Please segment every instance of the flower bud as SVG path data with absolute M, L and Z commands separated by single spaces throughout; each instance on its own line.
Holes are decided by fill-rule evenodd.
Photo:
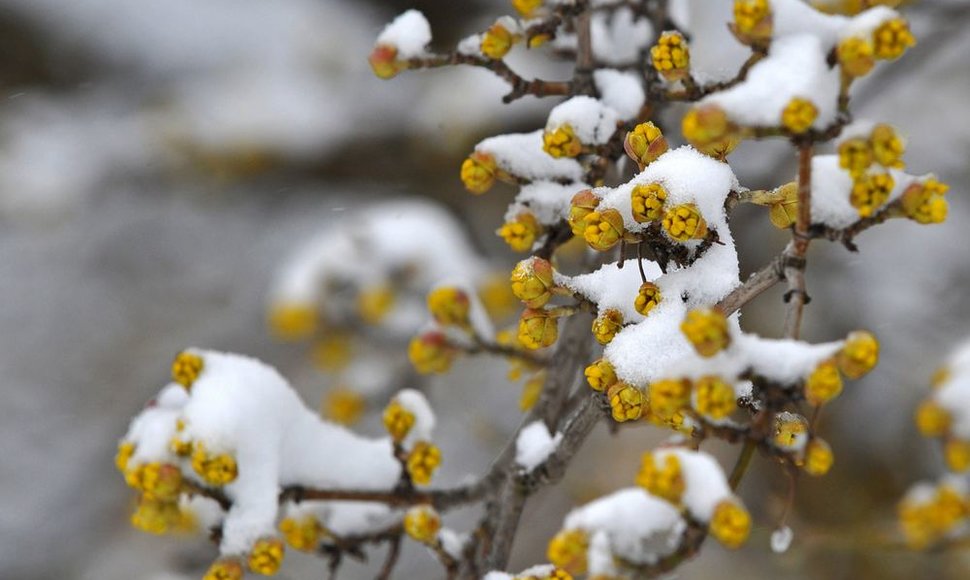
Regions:
M 743 44 L 750 46 L 766 46 L 771 40 L 773 29 L 773 21 L 770 6 L 768 0 L 734 0 L 734 22 L 729 25 L 736 38 Z
M 470 326 L 469 312 L 471 308 L 469 296 L 461 288 L 444 286 L 433 290 L 428 294 L 427 301 L 428 309 L 432 316 L 439 324 L 456 326 L 465 328 Z
M 525 309 L 520 318 L 518 336 L 519 343 L 525 347 L 533 350 L 550 346 L 555 343 L 558 337 L 558 322 L 548 311 L 541 309 Z
M 392 399 L 385 408 L 382 415 L 382 421 L 385 428 L 391 436 L 394 443 L 401 443 L 407 436 L 415 422 L 415 415 L 401 404 L 397 399 Z
M 569 212 L 568 221 L 574 235 L 579 236 L 584 236 L 587 225 L 587 218 L 598 206 L 601 200 L 590 190 L 583 190 L 576 194 L 572 198 Z
M 950 413 L 935 401 L 931 399 L 923 402 L 918 406 L 915 415 L 915 424 L 922 435 L 926 437 L 941 437 L 948 431 L 951 423 Z
M 819 438 L 813 438 L 807 445 L 805 449 L 804 458 L 803 462 L 801 466 L 805 472 L 814 477 L 819 477 L 823 476 L 829 472 L 834 462 L 834 455 L 830 446 L 823 440 Z
M 583 234 L 588 245 L 595 250 L 602 251 L 607 251 L 617 244 L 622 238 L 625 230 L 622 216 L 617 209 L 609 208 L 601 211 L 594 211 L 588 214 L 585 219 L 586 227 Z
M 153 499 L 144 497 L 139 500 L 137 507 L 130 520 L 132 526 L 140 531 L 157 535 L 167 534 L 175 530 L 179 525 L 181 518 L 181 514 L 178 504 L 174 501 Z
M 702 239 L 708 235 L 707 225 L 696 205 L 688 203 L 671 207 L 665 212 L 662 223 L 663 229 L 672 240 L 680 242 L 685 242 L 692 239 Z
M 445 373 L 449 370 L 457 354 L 457 350 L 449 344 L 445 335 L 438 331 L 427 331 L 414 337 L 409 344 L 408 355 L 410 361 L 419 374 Z
M 651 413 L 664 420 L 668 420 L 681 410 L 689 406 L 691 397 L 691 382 L 686 379 L 662 379 L 650 383 L 648 387 L 648 395 Z
M 392 78 L 404 70 L 408 68 L 407 62 L 397 59 L 398 52 L 396 47 L 391 45 L 378 45 L 375 46 L 368 59 L 373 72 L 379 78 L 385 80 Z
M 632 214 L 635 221 L 639 223 L 658 221 L 662 219 L 664 214 L 664 204 L 668 196 L 666 189 L 660 183 L 650 183 L 648 184 L 639 184 L 633 187 L 631 191 L 631 200 Z
M 880 25 L 873 33 L 874 54 L 877 59 L 893 60 L 901 56 L 906 49 L 916 44 L 916 40 L 909 29 L 908 23 L 903 18 L 893 18 Z
M 571 125 L 564 124 L 554 129 L 546 129 L 543 135 L 543 150 L 549 155 L 555 158 L 573 158 L 579 156 L 582 151 L 582 143 L 576 135 Z
M 537 257 L 533 257 L 519 262 L 512 271 L 510 280 L 512 293 L 529 308 L 539 308 L 545 305 L 552 297 L 552 290 L 555 286 L 552 266 L 549 261 Z
M 709 527 L 710 533 L 724 546 L 731 549 L 736 549 L 742 546 L 749 536 L 751 528 L 751 516 L 744 507 L 730 499 L 721 501 L 715 508 Z
M 644 282 L 641 285 L 634 303 L 635 310 L 642 315 L 646 316 L 660 303 L 662 296 L 660 289 L 654 282 Z
M 877 365 L 879 354 L 879 344 L 876 338 L 872 333 L 865 331 L 856 331 L 849 334 L 843 347 L 837 356 L 839 370 L 849 378 L 855 380 L 870 372 Z
M 725 316 L 719 311 L 708 308 L 702 308 L 689 311 L 681 325 L 681 329 L 685 336 L 699 354 L 704 357 L 711 357 L 727 347 L 731 341 Z
M 654 161 L 668 150 L 668 144 L 661 130 L 653 122 L 644 122 L 636 126 L 632 131 L 628 132 L 624 141 L 624 150 L 629 157 L 636 162 L 641 170 Z
M 735 391 L 731 385 L 717 376 L 703 376 L 695 382 L 694 407 L 702 416 L 718 421 L 726 418 L 732 414 L 737 408 Z
M 336 423 L 344 425 L 352 425 L 358 421 L 366 409 L 366 401 L 363 395 L 352 389 L 339 386 L 330 390 L 326 393 L 322 407 L 324 417 Z
M 585 574 L 587 567 L 587 552 L 589 545 L 589 539 L 587 533 L 579 528 L 570 530 L 563 530 L 556 534 L 548 544 L 547 557 L 550 563 L 572 574 L 580 575 Z
M 689 76 L 690 57 L 688 45 L 682 34 L 676 31 L 665 31 L 660 36 L 656 44 L 651 49 L 650 53 L 653 66 L 658 73 L 669 82 L 675 82 Z
M 836 57 L 844 76 L 850 78 L 861 77 L 867 75 L 875 65 L 874 49 L 872 43 L 863 38 L 855 37 L 850 37 L 840 41 L 836 50 Z
M 212 455 L 207 452 L 204 445 L 201 441 L 196 441 L 194 447 L 191 458 L 191 465 L 194 471 L 209 485 L 219 487 L 231 483 L 237 478 L 238 470 L 235 458 L 227 453 Z
M 860 138 L 851 138 L 840 143 L 838 147 L 839 166 L 848 171 L 853 178 L 857 178 L 863 175 L 873 162 L 873 153 L 870 144 L 867 140 Z
M 311 358 L 315 366 L 324 372 L 331 373 L 347 368 L 353 357 L 351 339 L 348 333 L 335 332 L 321 337 L 312 348 Z
M 520 252 L 525 252 L 530 250 L 538 237 L 542 232 L 542 227 L 536 219 L 534 215 L 528 212 L 522 212 L 515 216 L 514 221 L 506 222 L 496 233 L 503 238 L 513 251 Z
M 877 124 L 873 129 L 870 135 L 870 141 L 873 155 L 876 161 L 885 167 L 890 168 L 902 169 L 904 166 L 902 160 L 905 150 L 905 145 L 903 140 L 892 126 L 885 124 Z
M 607 396 L 611 409 L 611 413 L 614 420 L 618 422 L 624 422 L 639 419 L 642 415 L 645 402 L 644 394 L 642 390 L 634 386 L 624 382 L 617 382 L 607 389 Z
M 291 303 L 274 304 L 270 310 L 267 320 L 270 331 L 276 339 L 286 341 L 297 341 L 308 338 L 314 334 L 318 327 L 318 312 L 312 304 Z
M 875 173 L 860 177 L 854 181 L 850 196 L 850 204 L 858 210 L 860 217 L 869 217 L 879 208 L 885 204 L 894 186 L 894 181 L 890 173 Z
M 204 363 L 203 359 L 200 355 L 186 351 L 183 351 L 176 356 L 172 363 L 171 372 L 172 379 L 187 390 L 191 390 L 192 385 L 204 369 Z
M 682 119 L 682 132 L 686 140 L 702 153 L 722 160 L 740 143 L 741 133 L 737 126 L 730 122 L 725 111 L 718 106 L 713 104 L 692 107 Z
M 463 161 L 460 172 L 460 177 L 462 182 L 467 190 L 472 193 L 478 195 L 485 193 L 494 185 L 498 168 L 493 156 L 486 153 L 474 152 Z
M 418 441 L 413 447 L 406 460 L 406 467 L 411 479 L 415 484 L 422 485 L 426 485 L 430 483 L 434 472 L 441 463 L 441 453 L 439 448 L 430 442 L 422 441 Z
M 249 570 L 257 574 L 269 576 L 277 573 L 282 563 L 285 553 L 285 547 L 283 541 L 277 538 L 264 538 L 257 540 L 250 551 L 248 562 Z
M 531 409 L 538 401 L 545 383 L 546 377 L 546 373 L 542 371 L 529 378 L 524 384 L 519 401 L 519 407 L 520 411 L 525 412 Z
M 325 530 L 316 517 L 310 515 L 306 515 L 298 520 L 294 518 L 286 518 L 281 521 L 279 525 L 279 529 L 288 544 L 293 548 L 300 551 L 309 552 L 315 551 L 319 545 Z
M 115 457 L 115 467 L 123 474 L 127 471 L 129 462 L 135 451 L 135 444 L 129 441 L 125 441 L 119 444 L 116 456 Z
M 606 390 L 618 382 L 618 378 L 612 364 L 606 358 L 600 358 L 585 368 L 584 374 L 591 388 L 597 391 L 602 391 Z
M 643 453 L 641 467 L 636 477 L 636 483 L 653 495 L 663 499 L 675 505 L 679 505 L 686 487 L 686 483 L 682 471 L 679 458 L 674 453 L 666 454 L 662 460 L 662 465 L 657 464 L 658 458 L 652 452 Z
M 403 524 L 406 534 L 416 541 L 425 544 L 433 544 L 437 538 L 438 533 L 441 527 L 441 520 L 439 515 L 435 509 L 429 505 L 419 505 L 411 507 L 405 514 Z
M 543 4 L 543 0 L 511 0 L 512 5 L 521 16 L 525 18 L 531 18 L 534 13 Z
M 623 326 L 623 315 L 619 310 L 613 309 L 608 309 L 592 321 L 592 331 L 597 341 L 601 344 L 605 345 L 612 341 L 616 334 L 622 330 Z
M 920 224 L 931 224 L 944 222 L 948 212 L 948 204 L 943 194 L 948 190 L 949 186 L 931 178 L 922 183 L 915 183 L 909 186 L 903 193 L 900 200 L 901 207 L 904 215 Z
M 970 442 L 954 438 L 946 440 L 944 447 L 944 457 L 948 468 L 953 472 L 961 473 L 970 469 Z
M 234 559 L 220 559 L 213 563 L 204 575 L 203 580 L 242 580 L 244 575 L 242 564 Z
M 381 323 L 390 311 L 393 306 L 395 301 L 395 297 L 393 289 L 386 285 L 378 285 L 362 289 L 357 296 L 357 313 L 363 321 L 369 324 L 376 325 Z
M 808 377 L 805 382 L 804 389 L 806 399 L 811 405 L 819 406 L 835 398 L 842 392 L 843 384 L 835 359 L 830 359 L 821 363 Z
M 809 130 L 816 119 L 818 115 L 818 109 L 811 101 L 800 97 L 795 97 L 789 101 L 782 113 L 782 124 L 789 132 L 796 134 L 800 134 Z
M 500 20 L 492 25 L 482 36 L 480 46 L 481 53 L 493 60 L 501 60 L 511 49 L 517 39 L 516 37 Z
M 797 451 L 803 448 L 807 441 L 808 437 L 808 422 L 803 416 L 789 412 L 783 412 L 775 415 L 772 443 L 780 449 L 790 451 Z

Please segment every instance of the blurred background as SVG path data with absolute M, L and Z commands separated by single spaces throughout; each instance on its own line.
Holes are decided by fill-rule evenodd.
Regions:
M 111 461 L 128 421 L 167 380 L 170 357 L 189 345 L 248 353 L 280 368 L 314 408 L 339 384 L 316 369 L 306 347 L 273 340 L 264 317 L 280 268 L 310 240 L 364 214 L 383 200 L 421 199 L 438 204 L 468 232 L 464 243 L 488 266 L 506 273 L 517 260 L 493 233 L 515 191 L 503 186 L 479 198 L 463 191 L 457 167 L 478 140 L 493 134 L 539 128 L 551 103 L 528 98 L 502 107 L 505 86 L 482 71 L 458 69 L 406 74 L 388 83 L 373 78 L 365 59 L 382 24 L 409 6 L 423 10 L 433 26 L 436 46 L 445 48 L 513 10 L 504 0 L 0 0 L 0 395 L 0 577 L 14 579 L 197 579 L 216 553 L 204 538 L 157 538 L 134 531 L 127 522 L 133 499 Z M 897 220 L 861 236 L 858 255 L 822 242 L 811 250 L 806 340 L 832 340 L 857 327 L 873 330 L 883 343 L 883 362 L 866 379 L 851 384 L 823 418 L 822 432 L 836 450 L 836 466 L 826 479 L 800 481 L 790 552 L 773 556 L 768 538 L 787 487 L 775 466 L 760 458 L 740 490 L 758 525 L 747 547 L 735 554 L 709 542 L 701 558 L 683 567 L 679 577 L 836 578 L 966 577 L 970 559 L 956 551 L 912 555 L 895 544 L 895 503 L 911 482 L 943 472 L 939 449 L 918 437 L 910 417 L 934 370 L 957 341 L 970 336 L 970 248 L 965 225 L 970 217 L 970 114 L 966 105 L 970 87 L 970 7 L 966 1 L 924 0 L 904 7 L 920 43 L 894 65 L 882 65 L 855 90 L 855 116 L 894 123 L 909 138 L 906 159 L 911 173 L 934 172 L 951 185 L 949 221 L 931 228 Z M 441 422 L 439 436 L 446 460 L 436 482 L 448 485 L 481 471 L 519 422 L 519 387 L 509 383 L 503 361 L 466 359 L 427 387 Z M 614 437 L 601 427 L 589 441 L 561 485 L 532 499 L 512 560 L 515 569 L 544 560 L 545 544 L 570 506 L 631 484 L 642 453 L 663 436 L 652 429 L 632 429 Z M 727 34 L 729 0 L 677 0 L 675 16 L 690 24 L 697 66 L 713 77 L 735 71 L 745 54 Z M 731 160 L 743 184 L 756 189 L 792 179 L 795 158 L 784 143 L 757 143 L 742 146 Z M 773 230 L 761 209 L 739 208 L 732 224 L 744 274 L 757 269 L 783 248 L 787 234 Z M 783 316 L 780 290 L 759 298 L 744 313 L 744 328 L 778 337 Z M 423 547 L 407 544 L 397 578 L 435 578 L 442 573 Z M 296 554 L 285 563 L 281 578 L 323 577 L 324 562 Z M 512 53 L 512 64 L 529 74 L 565 75 L 532 55 Z M 356 426 L 361 432 L 379 435 L 379 391 L 366 394 L 373 405 Z M 350 563 L 343 578 L 371 578 L 375 565 Z M 475 513 L 451 515 L 460 530 Z M 728 467 L 736 451 L 714 448 Z M 394 370 L 390 380 L 414 381 L 408 372 Z M 678 128 L 676 108 L 663 126 Z

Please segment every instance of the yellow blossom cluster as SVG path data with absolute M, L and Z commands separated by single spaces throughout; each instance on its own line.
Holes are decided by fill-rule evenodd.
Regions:
M 403 525 L 404 529 L 408 536 L 417 541 L 424 544 L 431 544 L 435 542 L 439 531 L 441 527 L 441 522 L 440 517 L 437 512 L 432 506 L 426 505 L 417 505 L 409 509 L 405 514 Z
M 407 457 L 406 464 L 407 470 L 413 482 L 420 485 L 426 485 L 430 483 L 433 474 L 439 466 L 441 462 L 441 453 L 439 448 L 430 442 L 422 441 L 418 441 L 414 445 Z
M 970 514 L 970 497 L 950 485 L 943 483 L 928 493 L 922 494 L 918 497 L 905 498 L 898 506 L 898 515 L 900 527 L 907 543 L 912 549 L 924 549 L 943 539 L 948 533 L 963 523 Z
M 549 155 L 556 158 L 574 158 L 578 156 L 582 153 L 583 145 L 572 126 L 568 124 L 564 124 L 552 129 L 545 130 L 543 137 L 543 150 Z
M 659 37 L 656 44 L 652 47 L 650 52 L 652 64 L 656 71 L 667 81 L 675 82 L 689 76 L 690 56 L 689 50 L 686 40 L 680 32 L 674 31 L 664 31 Z

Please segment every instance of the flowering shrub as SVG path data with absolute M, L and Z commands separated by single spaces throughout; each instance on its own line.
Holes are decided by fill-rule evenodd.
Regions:
M 281 338 L 332 337 L 349 311 L 372 325 L 388 319 L 401 294 L 394 275 L 408 259 L 433 264 L 421 285 L 427 296 L 425 326 L 389 325 L 415 332 L 405 350 L 417 373 L 447 373 L 457 357 L 487 352 L 508 359 L 511 377 L 526 380 L 521 405 L 526 415 L 514 438 L 479 479 L 459 486 L 427 488 L 443 458 L 431 435 L 436 418 L 423 394 L 405 388 L 383 410 L 386 438 L 361 437 L 309 412 L 275 370 L 243 356 L 191 349 L 175 358 L 171 382 L 134 422 L 119 448 L 118 467 L 142 497 L 133 523 L 153 533 L 179 529 L 191 517 L 214 532 L 222 553 L 206 579 L 276 573 L 284 556 L 283 539 L 292 549 L 322 552 L 336 562 L 371 542 L 392 544 L 381 575 L 391 574 L 403 535 L 428 547 L 451 577 L 544 579 L 662 576 L 699 552 L 709 536 L 731 550 L 744 546 L 754 523 L 736 490 L 755 452 L 770 457 L 794 484 L 802 474 L 824 476 L 834 464 L 834 452 L 817 431 L 819 412 L 879 362 L 879 342 L 863 329 L 818 345 L 798 340 L 807 295 L 805 271 L 808 247 L 816 240 L 837 241 L 854 250 L 855 236 L 894 217 L 935 224 L 946 218 L 946 186 L 932 176 L 904 172 L 904 140 L 890 124 L 853 120 L 850 107 L 852 83 L 882 62 L 899 58 L 915 41 L 905 21 L 887 2 L 824 2 L 816 9 L 798 0 L 735 0 L 730 30 L 751 55 L 732 78 L 705 83 L 692 72 L 690 34 L 668 18 L 665 1 L 512 1 L 518 17 L 504 16 L 448 52 L 430 52 L 431 26 L 413 9 L 396 18 L 378 37 L 369 61 L 377 77 L 390 78 L 409 70 L 464 64 L 492 71 L 511 85 L 506 102 L 525 97 L 562 97 L 541 129 L 483 139 L 460 167 L 459 177 L 471 194 L 483 195 L 502 181 L 518 189 L 497 234 L 525 257 L 510 270 L 510 292 L 524 304 L 517 326 L 497 330 L 479 291 L 483 270 L 472 257 L 436 258 L 454 244 L 433 222 L 411 224 L 416 235 L 360 235 L 367 225 L 356 223 L 284 275 L 270 321 Z M 605 421 L 620 429 L 649 424 L 670 432 L 668 443 L 644 453 L 635 482 L 571 511 L 535 566 L 513 576 L 505 571 L 523 508 L 535 491 L 557 482 L 594 426 Z M 775 258 L 743 282 L 731 228 L 731 211 L 740 204 L 763 206 L 774 226 L 791 231 L 790 242 Z M 900 510 L 910 543 L 923 546 L 942 536 L 967 516 L 965 488 L 943 486 L 907 499 Z M 796 179 L 769 190 L 746 189 L 727 160 L 734 150 L 755 139 L 784 139 L 799 161 Z M 970 433 L 963 432 L 947 384 L 918 411 L 919 426 L 928 435 L 944 437 L 951 469 L 970 468 Z M 780 337 L 761 337 L 741 330 L 738 311 L 771 286 L 785 283 L 787 311 Z M 551 81 L 521 77 L 504 59 L 512 50 L 544 50 L 576 61 L 571 80 Z M 475 528 L 461 534 L 443 525 L 440 513 L 466 503 L 485 506 Z M 397 259 L 357 270 L 343 256 L 361 238 L 387 248 L 371 255 Z M 701 447 L 712 438 L 738 445 L 737 462 L 728 472 Z M 677 102 L 687 105 L 679 127 L 686 144 L 680 145 L 659 114 Z M 569 266 L 561 250 L 574 237 L 588 246 L 579 265 Z M 793 536 L 783 516 L 774 525 L 773 547 L 783 551 Z M 349 286 L 356 311 L 340 306 L 338 290 Z

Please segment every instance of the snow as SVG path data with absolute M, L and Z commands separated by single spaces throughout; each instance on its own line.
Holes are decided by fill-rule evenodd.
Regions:
M 622 313 L 625 322 L 640 322 L 646 318 L 634 309 L 634 302 L 641 284 L 640 273 L 635 260 L 627 260 L 623 268 L 619 268 L 619 263 L 607 264 L 592 272 L 571 277 L 557 274 L 556 283 L 564 286 L 595 303 L 600 310 L 615 309 Z M 643 267 L 648 281 L 652 281 L 662 276 L 659 266 L 652 261 L 644 260 Z M 668 298 L 664 295 L 661 304 Z
M 709 522 L 717 505 L 724 500 L 729 499 L 737 500 L 731 491 L 723 471 L 715 459 L 710 455 L 704 452 L 676 448 L 658 449 L 655 453 L 656 461 L 661 464 L 668 455 L 675 455 L 679 461 L 685 487 L 681 501 L 693 517 L 703 522 Z
M 559 180 L 576 182 L 582 180 L 583 170 L 578 160 L 567 158 L 554 158 L 543 150 L 542 129 L 529 133 L 500 135 L 483 140 L 475 148 L 476 152 L 491 154 L 501 168 L 512 175 L 531 181 L 540 180 Z
M 948 376 L 932 393 L 930 398 L 946 410 L 951 418 L 950 433 L 959 439 L 965 441 L 970 441 L 970 342 L 964 342 L 950 356 L 945 366 Z
M 524 427 L 520 432 L 516 440 L 516 463 L 527 471 L 531 471 L 544 462 L 555 450 L 562 439 L 562 433 L 556 432 L 555 437 L 551 434 L 543 421 L 538 420 Z
M 820 363 L 836 355 L 843 345 L 845 341 L 837 341 L 819 344 L 811 344 L 801 341 L 786 339 L 769 339 L 747 334 L 733 338 L 733 344 L 726 356 L 739 355 L 754 372 L 771 380 L 784 384 L 792 384 L 800 381 L 810 375 Z
M 376 44 L 381 45 L 394 46 L 397 50 L 397 56 L 402 59 L 406 59 L 424 56 L 426 47 L 430 42 L 432 37 L 430 25 L 424 15 L 419 11 L 412 9 L 401 14 L 385 27 L 377 39 Z
M 849 201 L 854 182 L 848 172 L 840 167 L 838 155 L 819 155 L 812 158 L 812 222 L 826 225 L 838 229 L 846 228 L 860 219 L 859 211 Z M 915 176 L 890 168 L 889 173 L 893 178 L 894 186 L 887 200 L 888 203 L 898 198 L 912 183 L 925 181 L 931 175 Z
M 522 186 L 514 201 L 508 208 L 505 215 L 505 221 L 512 221 L 522 210 L 527 210 L 532 213 L 540 224 L 552 226 L 559 223 L 568 214 L 572 197 L 578 192 L 590 187 L 584 183 L 574 183 L 561 184 L 553 181 L 543 180 L 537 180 Z
M 605 144 L 617 129 L 618 117 L 617 113 L 599 100 L 588 96 L 577 96 L 569 99 L 553 108 L 549 113 L 546 129 L 551 131 L 564 125 L 571 126 L 575 134 L 584 145 L 598 145 Z
M 621 120 L 627 121 L 636 118 L 646 101 L 646 97 L 643 86 L 637 75 L 631 72 L 626 72 L 610 69 L 598 69 L 593 72 L 594 82 L 604 105 L 613 109 L 618 115 Z

